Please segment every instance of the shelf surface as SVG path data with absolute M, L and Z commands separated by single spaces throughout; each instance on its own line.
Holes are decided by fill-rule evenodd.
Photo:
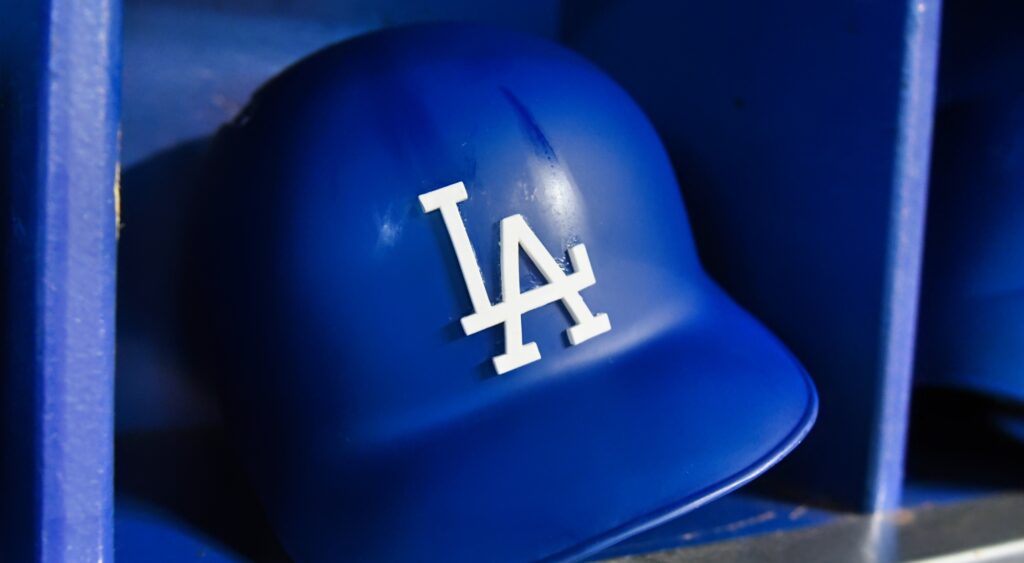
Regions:
M 1019 561 L 1024 555 L 1024 493 L 1014 492 L 995 495 L 970 501 L 941 505 L 928 505 L 875 516 L 849 515 L 838 517 L 823 525 L 689 548 L 663 551 L 626 557 L 614 560 L 622 563 L 730 562 L 854 561 L 870 561 L 878 563 L 893 561 L 939 562 L 952 561 L 984 561 L 988 562 Z

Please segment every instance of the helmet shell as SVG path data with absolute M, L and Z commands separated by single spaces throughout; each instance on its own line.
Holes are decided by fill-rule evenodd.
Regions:
M 200 238 L 202 283 L 229 422 L 268 511 L 288 550 L 300 561 L 441 559 L 451 561 L 562 559 L 582 557 L 735 488 L 777 461 L 807 433 L 817 408 L 814 390 L 802 368 L 780 343 L 716 287 L 699 264 L 671 164 L 651 124 L 623 90 L 587 61 L 546 40 L 461 25 L 434 25 L 381 32 L 329 47 L 292 67 L 265 86 L 217 139 Z M 462 181 L 468 196 L 458 207 L 491 303 L 502 302 L 500 223 L 520 214 L 567 276 L 573 273 L 569 249 L 584 244 L 596 282 L 578 292 L 593 313 L 607 313 L 612 330 L 574 346 L 565 335 L 573 321 L 560 301 L 521 314 L 524 341 L 537 343 L 541 359 L 499 376 L 490 360 L 506 348 L 501 326 L 467 336 L 459 320 L 475 312 L 445 224 L 438 213 L 425 213 L 417 196 Z M 548 281 L 523 258 L 521 292 L 545 285 Z

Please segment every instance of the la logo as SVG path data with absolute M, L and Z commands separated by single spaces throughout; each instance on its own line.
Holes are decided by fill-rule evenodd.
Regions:
M 579 291 L 597 283 L 585 246 L 581 244 L 570 247 L 568 253 L 574 272 L 567 276 L 522 217 L 517 214 L 502 219 L 500 225 L 500 274 L 503 301 L 493 305 L 488 296 L 478 262 L 458 207 L 459 203 L 468 199 L 465 184 L 459 182 L 418 196 L 425 213 L 440 210 L 475 312 L 460 319 L 466 336 L 504 323 L 505 353 L 491 358 L 497 373 L 502 374 L 539 360 L 541 355 L 535 342 L 523 343 L 522 314 L 560 300 L 564 304 L 575 324 L 566 330 L 570 345 L 578 345 L 611 329 L 607 314 L 593 314 L 580 295 Z M 520 289 L 519 252 L 521 247 L 549 283 L 522 293 Z

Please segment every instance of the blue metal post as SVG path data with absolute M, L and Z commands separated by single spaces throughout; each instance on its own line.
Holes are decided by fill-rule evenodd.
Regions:
M 3 205 L 5 359 L 2 385 L 3 463 L 3 559 L 11 561 L 112 561 L 114 304 L 117 218 L 115 213 L 119 115 L 120 9 L 118 0 L 51 0 L 47 2 L 10 2 L 3 5 L 0 27 L 2 65 L 0 122 L 3 144 L 0 159 Z

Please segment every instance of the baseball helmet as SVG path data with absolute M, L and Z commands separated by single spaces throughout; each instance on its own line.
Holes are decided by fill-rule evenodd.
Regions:
M 394 29 L 365 36 L 315 52 L 265 85 L 213 142 L 202 220 L 196 227 L 197 330 L 220 373 L 221 395 L 232 436 L 283 544 L 296 560 L 569 560 L 581 558 L 709 501 L 753 479 L 797 445 L 816 418 L 817 400 L 811 380 L 784 346 L 710 280 L 700 265 L 671 163 L 651 124 L 625 92 L 587 61 L 548 41 L 489 29 L 451 24 Z

